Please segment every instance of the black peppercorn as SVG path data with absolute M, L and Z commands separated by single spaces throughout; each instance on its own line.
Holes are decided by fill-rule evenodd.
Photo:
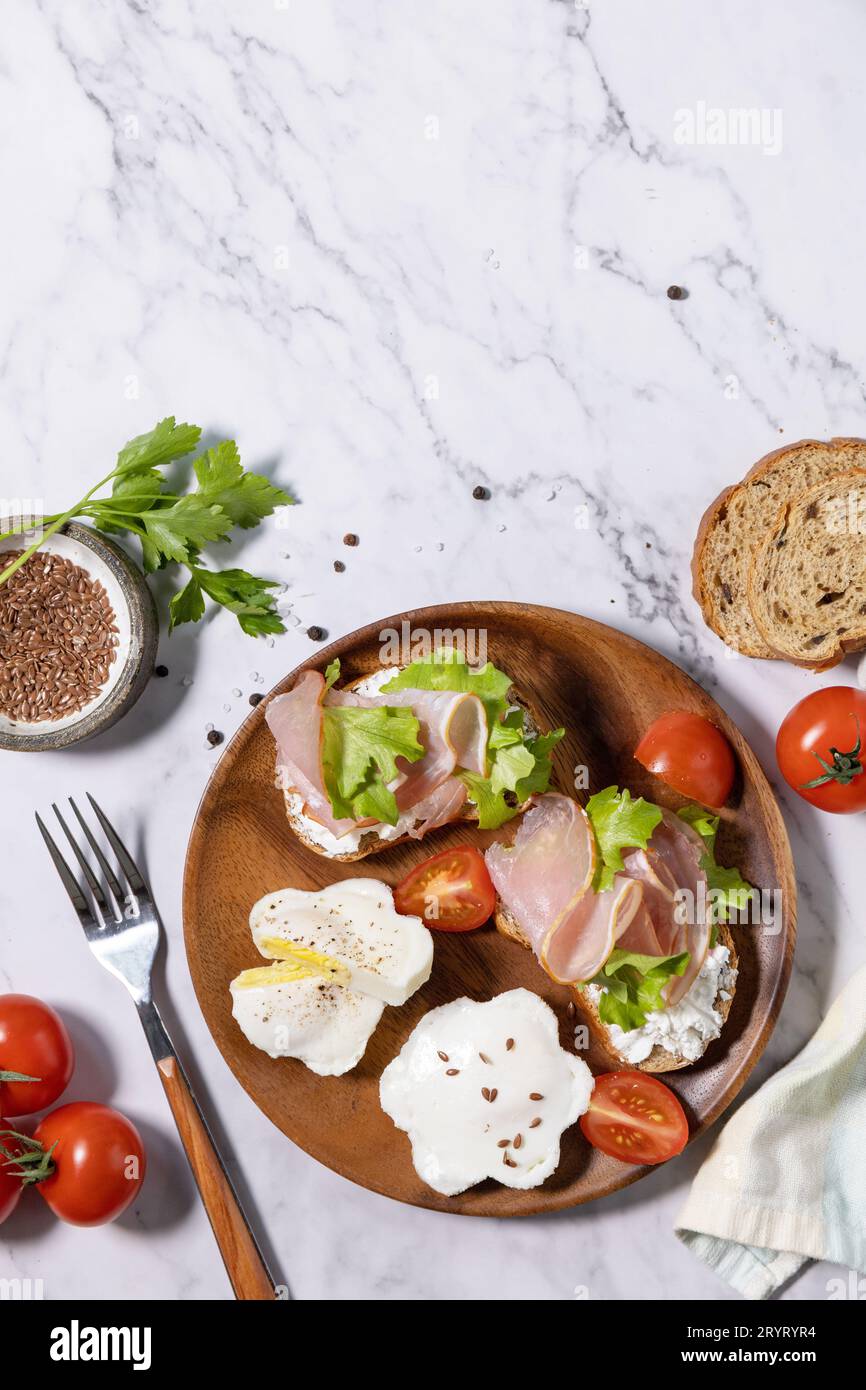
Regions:
M 333 567 L 336 573 L 342 573 L 345 571 L 346 567 L 345 563 L 339 560 L 335 560 L 333 563 Z
M 355 547 L 359 545 L 359 537 L 354 533 L 346 533 L 343 538 L 343 542 L 346 546 Z
M 169 673 L 168 667 L 164 665 L 157 665 L 154 670 L 154 675 L 161 678 L 167 677 Z
M 317 625 L 313 625 L 307 628 L 307 634 L 310 639 L 315 642 L 323 641 L 327 636 L 326 630 Z
M 208 743 L 213 747 L 221 744 L 224 739 L 223 733 L 215 729 L 209 731 L 207 734 Z
M 668 288 L 667 293 L 668 298 L 672 300 L 682 300 L 688 297 L 688 292 L 684 287 L 673 285 Z
M 263 700 L 263 694 L 255 692 L 249 696 L 249 704 L 254 707 L 258 705 Z
M 490 490 L 481 485 L 478 485 L 473 489 L 472 496 L 475 500 L 489 500 L 490 496 Z

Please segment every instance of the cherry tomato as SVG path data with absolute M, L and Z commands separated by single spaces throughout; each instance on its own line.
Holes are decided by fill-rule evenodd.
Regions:
M 0 1226 L 4 1222 L 17 1205 L 24 1188 L 19 1177 L 13 1174 L 4 1153 L 0 1152 Z M 17 1153 L 18 1145 L 14 1139 L 5 1135 L 0 1135 L 0 1144 L 10 1153 Z M 5 1119 L 0 1117 L 0 1131 L 17 1128 Z
M 47 1150 L 56 1144 L 51 1155 L 56 1169 L 35 1186 L 49 1206 L 62 1221 L 79 1226 L 96 1226 L 115 1220 L 135 1198 L 144 1179 L 146 1160 L 142 1140 L 135 1126 L 118 1111 L 98 1103 L 78 1102 L 59 1107 L 41 1121 L 33 1135 Z
M 8 1117 L 34 1113 L 51 1105 L 60 1097 L 71 1079 L 74 1066 L 74 1053 L 72 1043 L 63 1021 L 54 1009 L 36 998 L 21 994 L 0 995 L 0 1089 L 3 1113 Z M 4 1073 L 16 1073 L 37 1079 L 31 1081 L 4 1081 Z
M 682 1151 L 689 1138 L 687 1118 L 678 1099 L 668 1087 L 650 1075 L 634 1070 L 623 1070 L 597 1076 L 589 1110 L 580 1119 L 581 1128 L 588 1141 L 603 1152 L 625 1162 L 637 1164 L 656 1164 L 666 1161 Z
M 394 904 L 399 913 L 421 917 L 430 928 L 454 932 L 470 931 L 480 926 L 490 918 L 495 906 L 496 894 L 482 855 L 477 849 L 466 846 L 459 846 L 433 856 L 414 868 L 394 890 Z
M 866 810 L 866 776 L 862 751 L 862 738 L 866 738 L 866 693 L 853 687 L 833 686 L 813 692 L 794 706 L 784 720 L 777 735 L 776 754 L 781 773 L 790 786 L 807 801 L 825 811 L 842 814 Z
M 678 792 L 708 807 L 722 807 L 730 794 L 735 774 L 734 756 L 728 740 L 714 724 L 700 715 L 683 711 L 671 711 L 656 719 L 643 736 L 633 755 L 646 768 Z

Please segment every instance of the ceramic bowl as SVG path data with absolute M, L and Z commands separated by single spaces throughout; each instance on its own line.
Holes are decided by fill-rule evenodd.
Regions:
M 13 721 L 0 713 L 0 749 L 23 751 L 49 751 L 68 747 L 99 734 L 119 720 L 139 698 L 152 673 L 158 644 L 158 621 L 154 600 L 144 576 L 123 550 L 108 537 L 72 521 L 45 542 L 44 549 L 74 562 L 105 587 L 119 629 L 117 651 L 106 682 L 92 702 L 70 716 L 31 722 Z M 4 552 L 20 550 L 27 538 L 10 537 L 0 543 L 0 571 Z

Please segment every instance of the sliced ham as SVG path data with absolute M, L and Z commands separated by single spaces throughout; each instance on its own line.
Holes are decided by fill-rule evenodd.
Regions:
M 408 832 L 411 838 L 420 839 L 429 831 L 443 825 L 451 823 L 460 815 L 467 797 L 467 790 L 463 782 L 456 777 L 450 777 L 411 808 L 416 821 Z
M 484 775 L 486 771 L 487 721 L 484 706 L 477 696 L 468 693 L 427 691 L 410 689 L 364 696 L 352 690 L 332 690 L 325 697 L 325 705 L 370 708 L 385 706 L 410 708 L 419 721 L 419 739 L 426 751 L 424 757 L 413 762 L 398 757 L 397 764 L 403 780 L 393 788 L 399 812 L 413 810 L 452 776 L 457 767 Z
M 277 768 L 281 787 L 301 797 L 304 813 L 338 837 L 375 822 L 335 818 L 324 785 L 321 765 L 322 705 L 369 708 L 386 705 L 411 708 L 419 721 L 419 739 L 426 751 L 423 757 L 413 762 L 398 757 L 399 781 L 392 786 L 399 814 L 413 813 L 414 822 L 409 834 L 416 839 L 459 816 L 466 799 L 466 787 L 454 774 L 458 767 L 484 775 L 486 768 L 487 722 L 485 709 L 478 697 L 467 693 L 409 690 L 363 697 L 351 691 L 326 690 L 324 678 L 316 671 L 304 672 L 291 691 L 270 701 L 265 716 L 277 744 Z
M 584 811 L 573 799 L 556 793 L 548 793 L 539 797 L 523 818 L 511 848 L 497 842 L 486 851 L 485 860 L 494 885 L 503 903 L 521 927 L 539 959 L 552 929 L 591 887 L 595 861 L 595 840 Z
M 641 955 L 660 956 L 667 954 L 662 948 L 657 937 L 652 917 L 644 901 L 615 942 L 616 947 Z
M 277 772 L 281 788 L 285 791 L 293 791 L 302 798 L 304 812 L 337 836 L 341 836 L 356 827 L 351 819 L 335 819 L 324 787 L 321 764 L 322 720 L 321 703 L 325 688 L 324 678 L 319 672 L 306 671 L 300 677 L 291 691 L 270 701 L 266 709 L 266 720 L 277 745 Z
M 595 838 L 584 811 L 570 798 L 551 792 L 538 798 L 523 820 L 511 849 L 499 843 L 487 850 L 485 858 L 493 883 L 504 905 L 520 925 L 546 971 L 560 983 L 578 983 L 591 979 L 602 967 L 615 946 L 643 955 L 669 956 L 688 950 L 690 958 L 684 974 L 671 980 L 665 988 L 666 1003 L 673 1005 L 687 992 L 705 962 L 711 930 L 707 921 L 679 922 L 678 889 L 688 890 L 697 909 L 707 882 L 700 863 L 704 843 L 688 824 L 665 810 L 646 850 L 634 850 L 623 856 L 623 868 L 608 891 L 597 893 L 591 888 L 596 854 Z
M 617 874 L 610 890 L 598 894 L 590 888 L 582 894 L 552 926 L 542 948 L 541 963 L 553 979 L 560 983 L 570 984 L 588 981 L 603 967 L 619 938 L 628 931 L 642 904 L 642 893 L 640 885 L 625 875 Z
M 663 991 L 667 1004 L 672 1005 L 684 996 L 702 968 L 709 948 L 710 925 L 708 921 L 679 920 L 685 914 L 677 896 L 681 890 L 688 893 L 695 911 L 686 916 L 696 917 L 706 899 L 706 877 L 699 864 L 705 848 L 702 838 L 681 818 L 665 809 L 646 850 L 634 850 L 623 856 L 625 871 L 642 884 L 645 901 L 659 945 L 658 954 L 665 956 L 688 951 L 690 957 L 684 975 L 671 979 Z

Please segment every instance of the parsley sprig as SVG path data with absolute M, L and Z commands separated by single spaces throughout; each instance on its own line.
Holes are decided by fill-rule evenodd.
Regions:
M 179 494 L 171 492 L 162 469 L 194 452 L 201 436 L 200 426 L 176 423 L 174 417 L 166 417 L 150 431 L 131 440 L 120 450 L 115 467 L 69 510 L 43 518 L 41 537 L 0 573 L 0 586 L 8 580 L 45 541 L 74 517 L 83 517 L 101 531 L 132 534 L 139 538 L 145 572 L 154 572 L 173 562 L 186 566 L 191 577 L 170 602 L 170 628 L 203 617 L 206 597 L 235 614 L 244 633 L 255 636 L 285 631 L 271 592 L 277 582 L 258 578 L 241 569 L 212 570 L 201 563 L 201 548 L 208 543 L 228 541 L 232 528 L 251 529 L 278 507 L 294 500 L 266 478 L 243 469 L 235 441 L 227 440 L 202 453 L 192 464 L 198 488 L 193 492 Z M 109 496 L 96 496 L 111 483 Z

